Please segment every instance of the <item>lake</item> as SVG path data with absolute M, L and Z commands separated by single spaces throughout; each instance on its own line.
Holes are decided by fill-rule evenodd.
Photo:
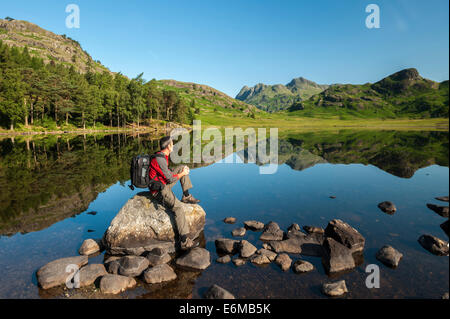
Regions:
M 211 266 L 201 272 L 177 271 L 178 279 L 167 284 L 149 285 L 139 281 L 137 287 L 123 293 L 118 297 L 139 298 L 200 298 L 209 285 L 218 284 L 231 292 L 238 298 L 326 298 L 319 289 L 324 282 L 345 279 L 349 292 L 345 298 L 439 298 L 449 290 L 449 258 L 432 255 L 416 241 L 422 234 L 430 234 L 448 241 L 448 237 L 439 226 L 446 220 L 427 208 L 426 203 L 448 205 L 433 198 L 449 194 L 449 132 L 358 131 L 344 130 L 331 132 L 285 133 L 279 140 L 278 168 L 275 174 L 261 176 L 257 163 L 246 163 L 246 151 L 230 154 L 236 163 L 199 164 L 191 168 L 191 178 L 194 184 L 192 192 L 207 213 L 203 244 L 211 252 Z M 93 288 L 67 292 L 62 287 L 43 290 L 37 286 L 36 271 L 43 265 L 55 259 L 77 255 L 81 243 L 88 238 L 101 238 L 111 221 L 127 200 L 140 191 L 128 188 L 130 157 L 140 153 L 151 153 L 157 150 L 158 136 L 115 134 L 107 135 L 18 137 L 0 139 L 0 298 L 64 298 L 68 296 L 99 297 Z M 290 254 L 293 261 L 301 258 L 312 263 L 316 269 L 310 273 L 296 274 L 291 270 L 284 272 L 274 263 L 261 267 L 250 263 L 237 267 L 231 263 L 225 265 L 216 263 L 215 238 L 231 237 L 231 231 L 247 220 L 276 221 L 284 231 L 293 223 L 326 228 L 329 220 L 341 219 L 357 229 L 366 239 L 363 263 L 352 271 L 336 278 L 329 278 L 324 271 L 320 258 Z M 388 243 L 404 254 L 397 269 L 387 268 L 375 258 L 376 252 Z M 380 289 L 366 288 L 366 266 L 374 263 L 380 267 Z M 398 206 L 395 215 L 384 214 L 376 205 L 386 199 Z M 248 231 L 244 238 L 261 248 L 260 232 Z M 237 224 L 224 224 L 223 219 L 229 216 L 237 217 Z M 102 254 L 90 258 L 90 263 L 101 263 L 104 258 Z M 174 190 L 181 199 L 181 190 L 178 185 Z

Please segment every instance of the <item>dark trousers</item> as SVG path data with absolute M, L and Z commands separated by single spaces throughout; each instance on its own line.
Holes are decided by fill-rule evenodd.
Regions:
M 189 234 L 189 227 L 186 221 L 183 205 L 180 200 L 178 200 L 172 190 L 172 188 L 178 181 L 166 185 L 162 191 L 158 193 L 157 197 L 160 202 L 167 208 L 171 209 L 174 214 L 177 230 L 180 236 L 187 235 Z M 193 187 L 190 179 L 188 175 L 184 175 L 180 180 L 181 185 L 183 192 L 187 191 Z M 181 173 L 184 166 L 179 166 L 171 171 L 175 174 Z

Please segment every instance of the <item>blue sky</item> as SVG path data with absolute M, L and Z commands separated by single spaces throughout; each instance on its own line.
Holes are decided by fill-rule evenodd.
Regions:
M 241 0 L 214 1 L 210 0 L 156 0 L 100 1 L 70 0 L 10 1 L 2 0 L 0 7 L 0 16 L 29 21 L 58 34 L 65 34 L 79 41 L 85 50 L 113 71 L 120 71 L 131 78 L 144 71 L 144 79 L 171 79 L 207 84 L 234 97 L 243 85 L 288 83 L 292 78 L 302 76 L 319 83 L 357 83 L 374 82 L 403 68 L 414 67 L 425 77 L 437 81 L 447 80 L 449 76 L 449 4 L 448 0 L 368 0 L 329 0 L 295 0 L 291 1 Z M 78 4 L 81 13 L 80 29 L 68 29 L 65 25 L 66 16 L 65 7 L 70 3 Z M 380 7 L 381 29 L 368 29 L 365 25 L 367 4 L 375 3 Z

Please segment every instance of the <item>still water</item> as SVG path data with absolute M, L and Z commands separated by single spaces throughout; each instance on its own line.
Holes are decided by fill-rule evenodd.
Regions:
M 315 265 L 315 271 L 299 275 L 290 270 L 284 273 L 274 263 L 261 267 L 250 263 L 237 267 L 230 263 L 225 265 L 216 263 L 215 238 L 231 237 L 231 231 L 247 220 L 276 221 L 284 231 L 293 223 L 325 227 L 330 219 L 340 218 L 356 228 L 366 239 L 363 264 L 337 279 L 345 279 L 349 290 L 345 298 L 439 298 L 449 290 L 449 258 L 435 256 L 422 248 L 416 240 L 423 234 L 430 234 L 448 241 L 447 236 L 439 226 L 446 220 L 426 207 L 426 203 L 445 204 L 433 198 L 449 194 L 448 163 L 448 132 L 341 131 L 285 134 L 279 143 L 279 162 L 277 172 L 271 175 L 259 175 L 259 165 L 246 162 L 244 151 L 231 154 L 236 163 L 228 164 L 220 162 L 210 165 L 199 165 L 191 170 L 191 178 L 194 184 L 193 195 L 199 199 L 207 214 L 204 234 L 206 247 L 211 253 L 212 265 L 202 272 L 177 271 L 178 279 L 167 284 L 150 285 L 139 282 L 137 287 L 118 296 L 132 298 L 201 298 L 205 290 L 214 283 L 230 291 L 238 298 L 325 298 L 320 291 L 321 284 L 337 278 L 328 278 L 323 269 L 320 258 L 290 254 L 293 261 L 301 258 Z M 65 298 L 62 287 L 44 291 L 37 286 L 36 271 L 43 265 L 55 259 L 78 255 L 77 251 L 84 239 L 101 237 L 120 208 L 140 190 L 131 191 L 128 187 L 130 158 L 136 154 L 151 153 L 157 149 L 157 136 L 131 136 L 123 135 L 30 138 L 0 139 L 0 298 Z M 375 259 L 375 253 L 385 244 L 391 245 L 404 254 L 398 269 L 389 269 Z M 365 284 L 366 276 L 365 267 L 376 263 L 380 268 L 380 289 L 368 289 Z M 376 205 L 385 200 L 393 201 L 398 209 L 394 215 L 383 214 Z M 244 238 L 261 248 L 260 233 L 248 231 Z M 78 297 L 102 297 L 92 289 L 78 293 Z M 228 216 L 234 216 L 239 220 L 232 226 L 221 221 Z M 102 263 L 103 254 L 90 258 L 90 263 Z M 177 186 L 173 191 L 181 198 L 181 189 Z

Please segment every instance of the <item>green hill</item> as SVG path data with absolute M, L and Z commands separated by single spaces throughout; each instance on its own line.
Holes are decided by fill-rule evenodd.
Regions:
M 294 79 L 286 85 L 279 84 L 273 85 L 267 85 L 260 83 L 251 88 L 244 86 L 235 98 L 237 99 L 256 106 L 260 109 L 271 112 L 283 110 L 288 108 L 293 104 L 302 100 L 306 100 L 312 96 L 321 92 L 329 86 L 327 85 L 321 85 L 301 77 Z
M 347 116 L 389 118 L 403 117 L 418 118 L 449 117 L 449 95 L 448 80 L 440 83 L 421 77 L 416 69 L 410 68 L 395 73 L 373 84 L 354 85 L 350 84 L 336 84 L 305 101 L 294 103 L 289 110 L 291 115 L 322 117 L 334 116 L 338 115 L 345 120 Z

